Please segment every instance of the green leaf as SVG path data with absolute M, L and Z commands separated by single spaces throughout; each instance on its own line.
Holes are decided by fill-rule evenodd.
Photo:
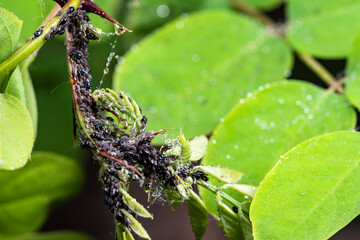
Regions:
M 46 16 L 51 10 L 54 5 L 55 7 L 55 2 L 51 1 L 46 1 L 46 5 L 44 1 L 25 0 L 21 1 L 21 8 L 17 1 L 9 0 L 1 0 L 2 7 L 16 14 L 19 18 L 23 20 L 23 27 L 20 35 L 20 31 L 19 29 L 18 39 L 20 37 L 19 41 L 23 43 L 32 36 L 35 31 L 40 27 L 41 23 L 45 20 Z M 16 40 L 15 44 L 18 42 Z
M 275 8 L 281 4 L 282 2 L 283 4 L 283 0 L 234 0 L 237 1 L 243 1 L 257 8 L 264 10 L 271 10 Z
M 289 0 L 287 6 L 287 13 L 289 20 L 287 30 L 287 38 L 296 50 L 323 58 L 333 59 L 346 57 L 350 52 L 357 34 L 360 29 L 360 20 L 358 16 L 360 9 L 360 2 L 351 0 L 316 0 L 312 1 L 294 0 Z
M 339 230 L 345 226 L 360 213 L 360 194 L 359 190 L 360 180 L 360 163 L 358 147 L 360 143 L 360 133 L 348 131 L 332 133 L 318 136 L 301 143 L 281 157 L 274 168 L 270 171 L 261 184 L 253 200 L 250 211 L 250 215 L 256 239 L 328 239 Z
M 46 217 L 49 207 L 74 195 L 81 187 L 84 176 L 82 170 L 78 164 L 73 160 L 63 156 L 51 153 L 43 152 L 38 152 L 33 154 L 30 162 L 23 168 L 13 171 L 0 170 L 0 234 L 6 234 L 10 235 L 21 234 L 36 230 L 42 225 Z
M 82 233 L 75 232 L 69 231 L 58 231 L 54 232 L 36 233 L 24 235 L 11 237 L 0 236 L 2 240 L 35 240 L 93 240 L 93 238 L 89 236 Z
M 230 240 L 236 240 L 241 239 L 242 235 L 239 218 L 237 214 L 232 211 L 229 207 L 220 200 L 220 197 L 218 193 L 216 196 L 217 207 L 219 218 L 220 224 L 221 222 L 221 227 L 223 230 L 227 239 Z
M 198 136 L 194 138 L 189 142 L 191 151 L 191 155 L 190 160 L 193 161 L 197 161 L 199 160 L 205 155 L 208 143 L 208 140 L 206 136 L 202 135 L 203 136 Z
M 211 137 L 207 152 L 201 164 L 218 166 L 217 165 L 245 173 L 239 183 L 257 186 L 281 155 L 299 143 L 311 137 L 332 131 L 353 129 L 355 125 L 355 115 L 354 111 L 344 97 L 322 89 L 312 84 L 299 81 L 285 81 L 263 86 L 257 91 L 248 95 L 246 99 L 242 99 L 218 126 Z M 201 190 L 201 194 L 210 212 L 217 213 L 213 194 Z M 236 199 L 243 198 L 241 194 L 236 195 L 228 193 Z
M 140 204 L 123 189 L 121 188 L 119 188 L 119 190 L 123 197 L 123 199 L 125 203 L 129 208 L 131 210 L 139 216 L 146 218 L 150 218 L 153 219 L 153 216 Z
M 30 155 L 33 146 L 34 136 L 32 121 L 29 113 L 25 106 L 16 98 L 8 94 L 0 94 L 0 165 L 0 169 L 14 170 L 25 165 Z
M 121 210 L 124 214 L 129 220 L 129 227 L 139 236 L 146 239 L 151 239 L 147 232 L 146 231 L 138 221 L 129 213 L 126 210 L 122 209 Z
M 26 99 L 26 106 L 29 111 L 33 124 L 34 134 L 35 138 L 37 134 L 38 116 L 37 106 L 36 97 L 35 93 L 30 74 L 27 67 L 22 67 L 21 70 L 21 74 L 24 87 L 25 95 Z
M 191 190 L 190 191 L 190 198 L 187 200 L 188 212 L 194 234 L 197 240 L 201 239 L 206 230 L 208 221 L 208 213 L 204 203 L 196 193 Z
M 19 66 L 13 72 L 7 85 L 5 91 L 5 93 L 9 94 L 16 97 L 18 99 L 25 105 L 26 105 L 26 101 L 25 90 Z
M 252 197 L 255 195 L 257 188 L 251 185 L 239 184 L 227 184 L 220 187 L 223 189 L 230 189 L 242 194 Z
M 178 207 L 183 203 L 184 199 L 178 192 L 171 189 L 170 191 L 170 189 L 166 192 L 167 200 L 167 201 L 171 209 L 174 210 Z
M 219 167 L 207 166 L 200 165 L 202 166 L 198 166 L 194 167 L 194 169 L 198 169 L 209 175 L 215 179 L 222 182 L 229 183 L 235 183 L 237 182 L 241 179 L 244 174 L 245 173 L 240 172 L 230 169 L 223 168 Z
M 2 8 L 0 8 L 0 63 L 7 59 L 8 57 L 12 55 L 17 45 L 18 40 L 19 38 L 22 25 L 22 21 L 17 18 L 14 14 Z
M 260 85 L 282 79 L 285 73 L 292 66 L 292 56 L 287 46 L 279 38 L 255 21 L 241 15 L 226 11 L 205 11 L 178 19 L 165 26 L 144 40 L 135 48 L 126 54 L 124 62 L 118 65 L 114 77 L 114 89 L 128 92 L 135 96 L 144 113 L 149 118 L 148 129 L 182 129 L 185 135 L 189 138 L 204 134 L 210 133 L 224 114 L 237 102 L 240 97 L 244 97 L 248 91 L 255 89 Z M 177 138 L 176 131 L 167 131 L 169 139 Z M 155 139 L 159 143 L 163 141 Z

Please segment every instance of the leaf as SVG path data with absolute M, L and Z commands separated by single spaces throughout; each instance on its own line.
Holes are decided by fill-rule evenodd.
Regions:
M 254 227 L 255 239 L 328 239 L 347 224 L 360 213 L 360 194 L 358 190 L 360 183 L 360 161 L 358 147 L 360 143 L 360 133 L 344 131 L 321 135 L 305 141 L 289 151 L 279 160 L 274 168 L 270 171 L 261 184 L 253 200 L 250 211 L 250 217 Z
M 251 185 L 239 184 L 226 184 L 221 187 L 223 189 L 230 189 L 242 194 L 252 197 L 254 197 L 254 195 L 256 192 L 257 188 Z
M 188 212 L 194 234 L 197 240 L 201 239 L 206 230 L 208 221 L 208 213 L 204 203 L 203 202 L 196 193 L 191 190 L 190 191 L 190 198 L 187 200 Z
M 75 232 L 69 231 L 54 231 L 56 232 L 34 233 L 25 235 L 10 237 L 0 236 L 2 240 L 35 240 L 94 240 L 91 237 L 82 233 Z
M 26 106 L 29 111 L 33 124 L 34 134 L 35 138 L 37 134 L 38 116 L 37 106 L 36 97 L 35 93 L 30 74 L 27 67 L 22 67 L 21 69 L 21 73 L 26 99 Z
M 22 25 L 22 21 L 17 18 L 14 14 L 2 8 L 0 8 L 0 63 L 7 59 L 8 57 L 12 55 L 17 45 L 18 40 L 19 38 Z
M 183 203 L 184 199 L 178 192 L 168 189 L 170 190 L 166 191 L 167 201 L 170 207 L 173 211 Z
M 235 183 L 241 179 L 244 174 L 245 173 L 240 172 L 230 169 L 223 168 L 219 167 L 205 166 L 201 165 L 202 166 L 198 166 L 194 167 L 194 169 L 198 169 L 209 175 L 215 179 L 222 182 L 229 183 Z
M 30 155 L 33 146 L 34 136 L 32 121 L 29 113 L 25 106 L 16 98 L 8 94 L 0 94 L 0 165 L 0 169 L 14 170 L 25 165 Z
M 344 97 L 322 89 L 312 84 L 299 81 L 285 81 L 261 87 L 258 91 L 249 94 L 245 100 L 241 100 L 217 127 L 212 136 L 206 153 L 201 164 L 218 166 L 217 165 L 245 173 L 239 183 L 257 186 L 267 173 L 271 169 L 282 154 L 301 142 L 311 137 L 332 131 L 353 129 L 355 125 L 355 118 L 354 111 Z M 201 195 L 211 213 L 216 213 L 214 195 L 201 190 Z M 236 195 L 228 193 L 236 199 L 243 198 L 241 194 Z
M 236 213 L 235 213 L 225 204 L 220 200 L 220 197 L 217 193 L 216 197 L 217 207 L 219 218 L 220 224 L 221 222 L 221 227 L 223 230 L 227 239 L 230 240 L 236 240 L 241 239 L 242 235 L 243 235 L 241 230 L 239 218 Z
M 25 90 L 21 74 L 20 69 L 18 66 L 13 72 L 7 85 L 5 91 L 5 93 L 9 94 L 15 97 L 21 101 L 24 105 L 26 105 L 26 101 Z
M 5 234 L 10 235 L 21 234 L 36 230 L 42 225 L 46 217 L 49 207 L 71 197 L 80 189 L 83 182 L 84 175 L 79 165 L 73 160 L 57 154 L 44 152 L 38 152 L 33 154 L 30 162 L 23 168 L 13 171 L 0 170 L 0 234 Z
M 151 239 L 147 232 L 146 231 L 138 221 L 129 213 L 126 210 L 122 209 L 121 208 L 121 212 L 123 212 L 125 216 L 129 219 L 130 223 L 129 222 L 129 227 L 139 236 L 146 239 Z
M 252 5 L 257 8 L 264 10 L 271 10 L 275 8 L 280 5 L 283 1 L 284 0 L 240 0 L 246 2 L 251 5 Z
M 206 136 L 202 135 L 203 136 L 198 136 L 194 138 L 189 142 L 191 151 L 191 155 L 190 160 L 193 161 L 197 161 L 199 160 L 205 155 L 208 143 L 208 140 Z
M 21 37 L 19 41 L 23 43 L 32 36 L 34 32 L 38 29 L 48 13 L 50 12 L 53 6 L 55 6 L 55 2 L 50 1 L 46 1 L 46 5 L 44 1 L 23 1 L 20 8 L 17 1 L 9 0 L 2 0 L 2 7 L 16 14 L 19 18 L 23 20 L 23 27 L 20 36 L 20 30 L 17 38 Z
M 294 0 L 289 0 L 287 6 L 287 14 L 289 18 L 287 30 L 287 37 L 290 43 L 296 50 L 323 58 L 333 59 L 346 57 L 350 52 L 357 34 L 360 29 L 360 19 L 357 17 L 360 10 L 360 2 L 351 0 L 316 0 L 312 1 Z M 337 40 L 341 37 L 341 41 Z
M 121 89 L 132 94 L 136 97 L 138 103 L 149 120 L 148 129 L 181 129 L 188 138 L 210 133 L 224 114 L 243 96 L 260 85 L 282 79 L 285 72 L 292 66 L 292 57 L 289 50 L 282 40 L 255 21 L 241 15 L 226 11 L 205 11 L 178 19 L 165 26 L 138 44 L 136 48 L 126 54 L 123 63 L 118 65 L 114 77 L 114 89 L 119 90 Z M 168 139 L 176 138 L 176 131 L 167 131 Z M 162 143 L 161 139 L 154 139 L 158 143 Z M 137 79 L 132 82 L 128 79 Z
M 153 216 L 140 204 L 123 189 L 121 188 L 119 188 L 119 190 L 123 197 L 123 199 L 125 203 L 129 208 L 131 210 L 138 215 L 145 218 L 149 218 L 153 219 Z

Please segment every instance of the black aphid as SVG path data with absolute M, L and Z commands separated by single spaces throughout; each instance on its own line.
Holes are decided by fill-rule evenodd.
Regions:
M 43 30 L 42 29 L 38 29 L 38 30 L 34 32 L 34 37 L 39 37 L 43 32 Z

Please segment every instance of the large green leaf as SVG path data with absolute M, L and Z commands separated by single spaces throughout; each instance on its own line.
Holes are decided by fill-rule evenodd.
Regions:
M 170 138 L 176 138 L 177 129 L 182 128 L 185 135 L 190 138 L 198 135 L 210 133 L 224 114 L 242 97 L 248 92 L 262 84 L 280 80 L 292 64 L 292 57 L 290 51 L 282 41 L 255 21 L 240 15 L 225 11 L 206 11 L 179 19 L 169 24 L 140 43 L 136 49 L 126 54 L 123 64 L 118 64 L 114 78 L 114 88 L 117 90 L 121 89 L 135 96 L 144 113 L 148 118 L 149 129 L 176 129 L 167 133 Z
M 14 14 L 4 9 L 0 8 L 0 63 L 2 62 L 10 56 L 11 56 L 17 45 L 17 43 L 19 38 L 22 25 L 22 21 L 17 18 Z
M 341 58 L 345 57 L 349 54 L 357 34 L 360 29 L 360 19 L 357 14 L 360 10 L 360 1 L 348 0 L 315 0 L 311 1 L 295 0 L 289 0 L 287 7 L 287 14 L 289 18 L 287 33 L 287 37 L 291 44 L 299 51 L 311 54 L 323 58 Z
M 359 132 L 336 132 L 315 137 L 300 144 L 281 157 L 277 164 L 267 175 L 256 193 L 250 209 L 250 214 L 256 239 L 320 239 L 327 239 L 347 224 L 360 213 L 360 194 L 359 190 L 360 178 L 359 152 L 360 136 Z
M 0 239 L 5 240 L 93 240 L 93 238 L 87 235 L 81 233 L 68 231 L 59 231 L 55 232 L 37 233 L 18 236 L 10 237 L 0 236 Z
M 269 170 L 274 166 L 280 155 L 287 151 L 299 143 L 311 137 L 332 131 L 353 129 L 355 125 L 355 113 L 344 97 L 322 89 L 306 82 L 294 81 L 285 82 L 285 81 L 260 88 L 243 100 L 228 114 L 223 122 L 219 124 L 209 142 L 208 150 L 203 160 L 204 165 L 220 165 L 237 171 L 244 172 L 241 183 L 257 186 Z M 201 191 L 201 195 L 212 213 L 216 213 L 214 195 L 205 191 Z M 242 196 L 238 194 L 236 198 Z
M 351 53 L 348 58 L 346 69 L 347 74 L 346 83 L 346 95 L 350 102 L 359 109 L 360 109 L 360 94 L 359 96 L 360 88 L 360 35 L 359 35 L 355 43 Z
M 33 145 L 34 137 L 33 124 L 29 112 L 23 103 L 12 95 L 6 94 L 0 94 L 0 169 L 4 169 L 13 170 L 21 167 L 25 165 L 30 155 Z
M 45 220 L 49 206 L 64 200 L 74 195 L 81 187 L 83 180 L 83 172 L 79 165 L 73 160 L 63 156 L 51 153 L 43 152 L 34 153 L 30 162 L 23 168 L 13 171 L 0 170 L 0 234 L 5 234 L 12 235 L 26 233 L 38 229 Z

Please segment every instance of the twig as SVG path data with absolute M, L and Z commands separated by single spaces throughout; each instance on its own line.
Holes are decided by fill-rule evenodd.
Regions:
M 310 55 L 296 51 L 295 52 L 298 56 L 320 79 L 341 94 L 345 92 L 342 87 L 326 68 L 320 64 L 317 60 Z M 255 8 L 241 0 L 229 0 L 233 5 L 237 9 L 260 21 L 263 24 L 267 26 L 272 28 L 281 38 L 284 38 L 284 34 L 279 29 L 274 21 Z

